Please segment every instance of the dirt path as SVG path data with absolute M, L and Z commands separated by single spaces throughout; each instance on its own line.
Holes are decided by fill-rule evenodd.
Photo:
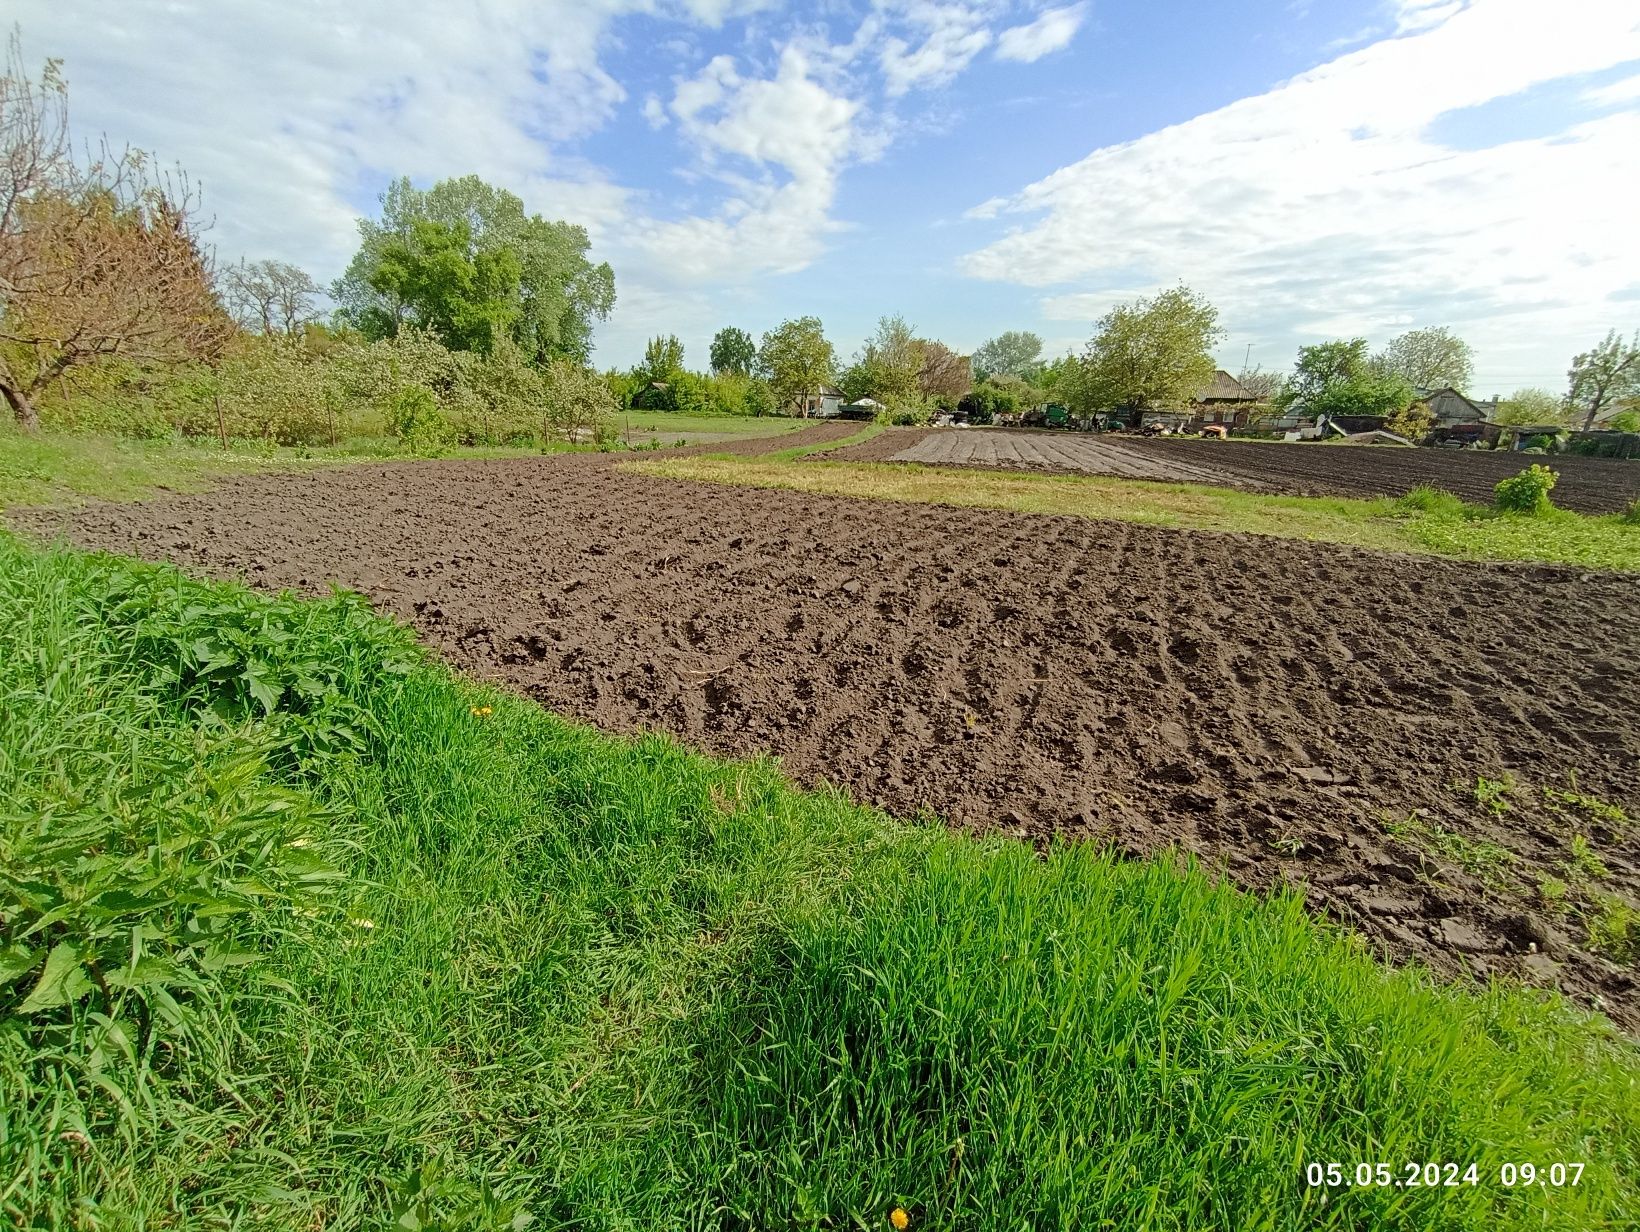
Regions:
M 912 462 L 1077 474 L 1098 474 L 1235 487 L 1245 490 L 1321 496 L 1401 496 L 1422 483 L 1440 487 L 1474 503 L 1490 504 L 1495 484 L 1534 463 L 1548 464 L 1560 476 L 1552 498 L 1562 507 L 1588 513 L 1618 512 L 1640 497 L 1640 461 L 1473 451 L 1211 441 L 1092 435 L 1065 431 L 980 429 L 899 429 L 859 445 L 828 452 L 827 460 Z
M 210 494 L 20 518 L 34 530 L 273 587 L 354 586 L 411 623 L 456 666 L 521 688 L 560 713 L 618 732 L 652 726 L 722 754 L 773 750 L 800 781 L 830 780 L 903 816 L 928 808 L 957 826 L 1097 838 L 1139 853 L 1176 843 L 1226 867 L 1246 886 L 1302 881 L 1311 905 L 1356 924 L 1394 957 L 1418 957 L 1444 972 L 1517 972 L 1562 986 L 1640 1031 L 1636 973 L 1586 951 L 1582 925 L 1536 906 L 1536 883 L 1566 860 L 1571 835 L 1586 832 L 1610 870 L 1606 890 L 1635 893 L 1640 836 L 1612 833 L 1526 792 L 1499 818 L 1449 785 L 1511 770 L 1531 785 L 1566 781 L 1640 812 L 1640 579 L 1555 568 L 1487 566 L 1225 535 L 673 482 L 618 472 L 601 456 L 387 464 L 235 478 Z M 1492 890 L 1453 857 L 1484 839 L 1513 856 Z M 822 425 L 807 439 L 841 439 L 850 425 Z

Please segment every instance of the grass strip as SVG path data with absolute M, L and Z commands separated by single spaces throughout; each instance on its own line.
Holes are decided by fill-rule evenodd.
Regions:
M 394 438 L 358 438 L 333 446 L 280 447 L 263 441 L 233 440 L 226 451 L 213 441 L 176 438 L 145 440 L 92 434 L 45 431 L 26 434 L 0 418 L 0 508 L 72 504 L 93 500 L 127 501 L 146 498 L 165 491 L 201 492 L 228 475 L 304 469 L 319 466 L 416 457 Z M 652 436 L 659 445 L 698 437 L 750 439 L 799 430 L 813 421 L 725 416 L 695 416 L 635 411 L 616 418 L 617 428 Z M 539 456 L 543 451 L 538 444 L 527 446 L 451 446 L 442 456 L 469 458 Z M 554 451 L 592 448 L 558 445 Z
M 1308 918 L 1297 896 L 1251 897 L 1181 860 L 1123 863 L 1087 844 L 1050 852 L 901 824 L 834 794 L 796 791 L 770 762 L 721 763 L 654 736 L 622 741 L 562 722 L 526 700 L 454 677 L 356 598 L 276 599 L 115 558 L 31 549 L 0 537 L 0 1185 L 0 1210 L 17 1225 L 117 1229 L 175 1226 L 497 1228 L 883 1227 L 897 1205 L 916 1228 L 1405 1229 L 1624 1228 L 1640 1217 L 1640 1060 L 1603 1022 L 1523 989 L 1453 987 L 1379 965 L 1353 940 Z M 1476 1186 L 1318 1190 L 1303 1183 L 1307 1162 L 1475 1163 Z M 1503 1164 L 1583 1163 L 1576 1187 L 1502 1186 Z
M 1209 486 L 1106 477 L 990 473 L 908 464 L 813 462 L 796 465 L 783 455 L 744 460 L 723 456 L 656 459 L 621 464 L 637 472 L 667 478 L 829 494 L 848 497 L 1075 516 L 1184 529 L 1226 531 L 1477 560 L 1546 562 L 1640 572 L 1640 525 L 1619 516 L 1588 516 L 1556 509 L 1533 515 L 1506 514 L 1467 504 L 1446 493 L 1377 499 L 1325 498 L 1256 494 Z

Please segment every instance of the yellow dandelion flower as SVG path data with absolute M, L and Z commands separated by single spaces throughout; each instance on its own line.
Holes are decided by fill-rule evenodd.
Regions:
M 901 1232 L 909 1226 L 910 1216 L 903 1208 L 896 1206 L 888 1217 L 891 1226 Z
M 350 920 L 351 925 L 363 930 L 372 930 L 375 926 L 374 921 L 366 918 L 355 918 Z

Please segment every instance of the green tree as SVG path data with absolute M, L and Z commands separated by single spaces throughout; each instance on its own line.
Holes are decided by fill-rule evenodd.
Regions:
M 1527 426 L 1563 424 L 1568 416 L 1564 400 L 1547 390 L 1540 388 L 1521 388 L 1501 400 L 1492 420 L 1498 424 Z
M 832 344 L 825 338 L 821 321 L 812 315 L 784 322 L 775 329 L 764 334 L 759 352 L 759 363 L 779 403 L 799 406 L 801 414 L 807 417 L 813 396 L 822 384 L 833 379 L 835 371 L 835 353 Z
M 1223 336 L 1215 307 L 1183 285 L 1150 298 L 1119 305 L 1102 317 L 1085 351 L 1075 396 L 1085 410 L 1107 405 L 1137 412 L 1152 408 L 1183 406 L 1214 377 L 1217 367 L 1210 350 Z
M 1336 340 L 1301 347 L 1292 374 L 1286 381 L 1278 398 L 1278 405 L 1308 408 L 1331 387 L 1362 378 L 1367 374 L 1368 360 L 1367 339 L 1358 337 L 1350 340 Z
M 1400 377 L 1413 386 L 1432 390 L 1448 386 L 1460 391 L 1467 390 L 1473 378 L 1473 352 L 1470 345 L 1446 327 L 1432 327 L 1408 331 L 1392 340 L 1374 359 L 1372 366 L 1379 375 Z
M 971 358 L 973 377 L 979 381 L 1001 375 L 1013 375 L 1030 383 L 1043 367 L 1040 359 L 1043 343 L 1038 335 L 1029 331 L 1007 331 L 977 347 Z
M 1377 370 L 1368 358 L 1366 338 L 1330 341 L 1300 348 L 1296 365 L 1276 401 L 1281 407 L 1297 407 L 1312 415 L 1392 416 L 1406 409 L 1415 399 L 1411 384 L 1402 376 Z
M 901 315 L 880 317 L 876 330 L 864 343 L 854 362 L 844 375 L 843 389 L 853 400 L 868 396 L 884 403 L 916 397 L 923 356 L 914 330 Z
M 441 181 L 428 190 L 416 189 L 406 177 L 393 182 L 381 196 L 381 218 L 360 220 L 361 248 L 331 290 L 341 321 L 363 330 L 367 320 L 399 322 L 409 319 L 409 308 L 372 279 L 391 244 L 414 244 L 416 221 L 468 226 L 470 255 L 510 253 L 518 267 L 519 306 L 509 329 L 526 358 L 536 364 L 558 356 L 584 360 L 590 352 L 593 321 L 607 319 L 615 300 L 614 277 L 608 263 L 594 265 L 588 257 L 589 243 L 585 228 L 527 213 L 518 196 L 469 176 Z
M 499 335 L 511 338 L 513 327 L 523 311 L 518 256 L 506 249 L 475 250 L 468 224 L 415 220 L 407 237 L 391 237 L 382 245 L 369 285 L 397 310 L 391 314 L 379 306 L 367 307 L 360 321 L 361 332 L 370 340 L 395 336 L 403 323 L 434 330 L 451 349 L 488 353 Z
M 749 377 L 757 363 L 757 346 L 750 333 L 735 327 L 726 327 L 719 330 L 712 340 L 709 357 L 712 371 L 720 375 L 731 373 Z
M 1614 405 L 1640 393 L 1640 333 L 1627 342 L 1614 328 L 1597 347 L 1575 356 L 1569 371 L 1568 406 L 1583 415 L 1582 430 L 1589 431 L 1601 413 Z
M 640 367 L 641 375 L 648 381 L 670 382 L 674 374 L 683 370 L 684 352 L 682 342 L 674 335 L 652 337 L 646 345 L 644 358 Z

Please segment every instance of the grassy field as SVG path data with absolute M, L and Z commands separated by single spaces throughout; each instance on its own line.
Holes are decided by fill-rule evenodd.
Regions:
M 1505 515 L 1447 498 L 1377 499 L 1319 498 L 1253 494 L 1223 488 L 1092 476 L 1049 476 L 894 464 L 806 462 L 779 455 L 765 459 L 710 457 L 655 459 L 623 464 L 642 473 L 671 478 L 825 493 L 860 498 L 918 502 L 1124 521 L 1184 529 L 1230 531 L 1343 544 L 1389 551 L 1412 551 L 1470 559 L 1556 562 L 1640 572 L 1640 527 L 1617 516 L 1592 517 L 1561 510 L 1538 516 Z
M 667 447 L 681 441 L 689 444 L 744 439 L 788 433 L 812 426 L 815 421 L 796 418 L 710 415 L 694 415 L 666 412 L 632 410 L 620 412 L 615 419 L 623 440 L 629 434 L 634 445 L 654 440 Z
M 258 442 L 236 441 L 225 451 L 215 441 L 172 438 L 150 441 L 93 435 L 46 432 L 25 434 L 0 417 L 0 507 L 73 503 L 89 499 L 126 500 L 145 498 L 163 490 L 198 492 L 225 475 L 337 464 L 408 456 L 398 442 L 389 438 L 352 440 L 336 447 L 281 448 Z M 678 439 L 717 441 L 783 433 L 809 426 L 813 421 L 773 418 L 675 416 L 654 412 L 631 413 L 633 445 L 653 440 L 668 446 Z M 542 452 L 539 446 L 512 448 L 451 448 L 452 457 L 533 456 Z
M 1600 1023 L 1522 990 L 1451 988 L 1383 967 L 1288 898 L 1255 899 L 1182 862 L 1121 863 L 1087 845 L 1050 852 L 904 825 L 833 795 L 795 791 L 771 765 L 713 762 L 654 737 L 624 743 L 561 722 L 527 701 L 454 678 L 356 599 L 274 599 L 119 559 L 28 549 L 0 536 L 0 1211 L 18 1227 L 499 1228 L 592 1229 L 885 1228 L 897 1208 L 914 1229 L 1628 1229 L 1640 1218 L 1640 1058 Z M 1475 1164 L 1475 1184 L 1325 1190 L 1305 1185 L 1306 1165 L 1426 1163 Z M 1504 1164 L 1582 1164 L 1575 1187 L 1503 1186 Z

